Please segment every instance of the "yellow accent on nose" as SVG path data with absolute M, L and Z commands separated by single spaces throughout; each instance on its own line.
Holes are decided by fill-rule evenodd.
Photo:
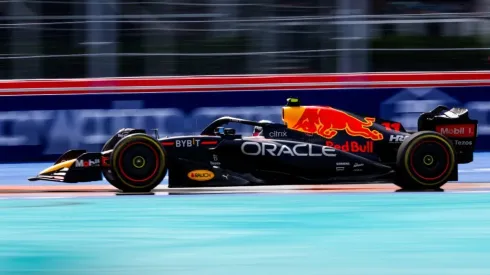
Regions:
M 76 159 L 72 159 L 72 160 L 65 161 L 52 166 L 44 170 L 39 173 L 40 175 L 47 174 L 57 171 L 64 168 L 68 168 L 72 166 Z

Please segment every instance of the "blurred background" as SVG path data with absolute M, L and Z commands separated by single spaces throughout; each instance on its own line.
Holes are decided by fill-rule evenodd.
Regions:
M 489 22 L 490 0 L 285 0 L 143 0 L 139 1 L 131 0 L 1 0 L 0 5 L 0 79 L 105 77 L 128 76 L 277 73 L 314 73 L 394 71 L 480 70 L 489 68 L 490 30 Z

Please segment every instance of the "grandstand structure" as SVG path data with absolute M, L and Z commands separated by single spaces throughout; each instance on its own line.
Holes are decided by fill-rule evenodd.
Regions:
M 210 74 L 345 72 L 428 70 L 470 70 L 485 69 L 489 66 L 490 30 L 489 23 L 490 0 L 404 0 L 334 0 L 330 1 L 314 0 L 118 0 L 0 0 L 0 79 L 136 76 Z

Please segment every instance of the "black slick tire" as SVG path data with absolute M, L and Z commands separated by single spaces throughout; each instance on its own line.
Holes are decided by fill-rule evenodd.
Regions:
M 145 193 L 151 191 L 160 184 L 165 177 L 167 172 L 166 155 L 164 150 L 157 140 L 145 134 L 138 133 L 129 135 L 121 139 L 115 144 L 109 160 L 111 168 L 103 171 L 103 175 L 111 185 L 123 192 L 130 192 L 135 193 L 140 192 Z M 105 148 L 107 144 L 103 146 L 103 151 L 110 149 Z
M 403 141 L 398 150 L 396 164 L 397 173 L 396 177 L 395 184 L 406 190 L 438 190 L 447 182 L 456 167 L 455 149 L 451 141 L 446 137 L 436 132 L 430 131 L 422 131 L 411 135 Z

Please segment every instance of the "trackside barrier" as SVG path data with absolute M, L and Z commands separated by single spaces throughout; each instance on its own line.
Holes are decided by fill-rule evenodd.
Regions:
M 438 105 L 444 105 L 470 108 L 471 117 L 479 120 L 479 136 L 476 146 L 479 151 L 490 151 L 490 122 L 488 116 L 490 112 L 490 72 L 442 72 L 420 73 L 407 73 L 322 74 L 286 75 L 200 76 L 179 77 L 74 79 L 18 80 L 0 81 L 0 162 L 54 161 L 60 153 L 72 148 L 99 150 L 104 142 L 119 128 L 129 127 L 149 129 L 158 128 L 161 136 L 197 133 L 215 118 L 227 115 L 257 120 L 264 119 L 280 121 L 280 108 L 290 96 L 300 97 L 304 105 L 330 105 L 363 114 L 399 121 L 409 130 L 416 128 L 416 119 L 421 112 L 427 111 Z M 252 132 L 249 128 L 230 125 L 245 134 Z

